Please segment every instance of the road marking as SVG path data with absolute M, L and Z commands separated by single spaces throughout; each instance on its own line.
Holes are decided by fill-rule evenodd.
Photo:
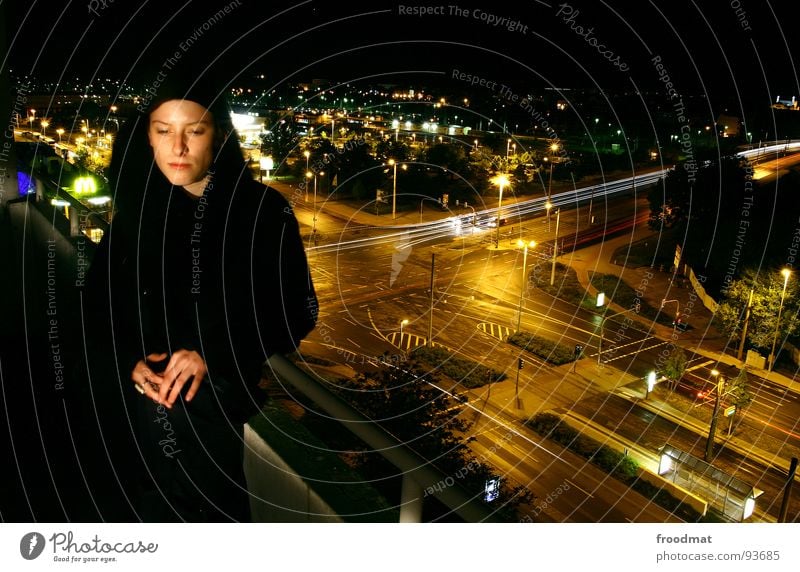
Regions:
M 504 341 L 511 333 L 509 327 L 490 322 L 481 322 L 477 324 L 477 329 L 488 335 L 501 341 Z
M 572 487 L 574 487 L 579 490 L 585 494 L 590 498 L 594 498 L 594 496 L 590 493 L 568 479 L 565 479 L 565 483 L 566 482 Z
M 614 357 L 603 360 L 603 363 L 609 363 L 614 361 L 620 359 L 634 355 L 646 350 L 653 349 L 672 342 L 667 341 L 663 341 L 659 343 L 648 347 L 643 347 L 629 353 Z M 613 349 L 607 351 L 612 351 L 616 348 L 611 348 Z

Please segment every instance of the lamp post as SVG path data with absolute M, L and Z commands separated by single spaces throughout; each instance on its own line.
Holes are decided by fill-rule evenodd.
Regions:
M 502 199 L 504 187 L 509 184 L 509 179 L 505 174 L 501 174 L 494 178 L 493 182 L 498 185 L 499 189 L 499 194 L 498 207 L 496 221 L 496 240 L 495 249 L 499 248 L 500 230 L 500 212 L 502 204 Z
M 42 128 L 43 138 L 47 139 L 46 138 L 46 131 L 47 127 L 51 124 L 45 119 L 40 120 L 40 124 Z
M 527 257 L 529 248 L 533 248 L 536 246 L 536 242 L 531 240 L 528 243 L 520 239 L 517 242 L 517 246 L 523 249 L 523 261 L 522 282 L 520 292 L 518 309 L 519 311 L 516 330 L 519 332 L 521 328 L 521 310 L 524 292 L 527 280 L 526 271 Z
M 61 143 L 62 139 L 62 135 L 63 135 L 65 131 L 63 128 L 59 128 L 55 130 L 59 138 L 59 143 Z
M 550 232 L 550 211 L 553 206 L 551 202 L 548 199 L 544 205 L 546 210 L 547 216 L 548 232 Z
M 389 159 L 387 164 L 393 168 L 393 186 L 392 209 L 392 219 L 395 220 L 396 218 L 396 199 L 397 177 L 397 167 L 398 163 L 393 159 Z M 407 165 L 402 165 L 403 170 L 407 169 Z
M 33 129 L 33 122 L 35 118 L 36 109 L 30 109 L 30 113 L 29 118 L 31 132 Z
M 528 251 L 529 248 L 534 248 L 536 244 L 535 241 L 526 242 L 521 239 L 517 241 L 517 246 L 523 248 L 523 264 L 522 281 L 520 289 L 520 294 L 518 308 L 517 332 L 518 334 L 521 330 L 522 303 L 527 281 L 527 271 L 526 267 Z M 521 366 L 517 370 L 515 384 L 515 404 L 518 409 L 520 407 L 519 392 L 519 379 Z
M 724 384 L 724 380 L 718 371 L 715 369 L 711 371 L 711 375 L 715 378 L 715 401 L 711 420 L 709 430 L 704 457 L 705 462 L 709 462 L 713 454 L 713 448 L 717 422 L 720 405 L 722 389 Z
M 505 170 L 508 170 L 509 158 L 509 151 L 512 139 L 510 138 L 508 139 L 507 140 L 507 144 L 505 158 Z
M 775 329 L 770 357 L 769 372 L 773 371 L 776 358 L 775 354 L 781 316 L 789 277 L 791 273 L 790 269 L 784 268 L 780 271 L 784 278 L 784 283 L 782 291 L 779 309 Z
M 403 331 L 403 327 L 409 323 L 409 319 L 403 319 L 400 323 L 400 339 L 399 346 L 402 350 Z
M 317 174 L 316 173 L 313 175 L 314 183 L 314 193 L 312 225 L 312 234 L 316 239 L 316 233 L 317 211 L 317 180 L 318 174 L 320 177 L 325 175 L 322 171 Z
M 554 239 L 553 246 L 553 250 L 551 272 L 550 285 L 553 286 L 555 277 L 556 261 L 558 250 L 558 236 L 560 217 L 560 208 L 556 212 L 556 226 Z

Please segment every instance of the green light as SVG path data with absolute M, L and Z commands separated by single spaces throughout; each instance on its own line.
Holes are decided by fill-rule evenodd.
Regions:
M 91 177 L 80 177 L 75 180 L 73 187 L 76 194 L 93 194 L 97 192 L 97 187 L 95 179 Z

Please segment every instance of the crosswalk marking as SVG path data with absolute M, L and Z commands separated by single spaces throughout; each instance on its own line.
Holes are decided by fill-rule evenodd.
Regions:
M 390 332 L 386 338 L 391 344 L 402 350 L 412 350 L 418 347 L 426 345 L 427 341 L 426 337 L 414 334 L 404 331 L 402 334 L 402 339 L 400 332 Z M 435 347 L 441 347 L 446 349 L 452 351 L 448 346 L 435 341 L 433 341 L 432 346 Z
M 476 326 L 479 330 L 489 335 L 502 341 L 505 341 L 511 333 L 510 327 L 488 322 L 481 322 Z
M 402 334 L 399 332 L 392 332 L 388 334 L 388 339 L 391 344 L 401 349 L 409 350 L 425 344 L 425 338 L 421 336 L 404 331 Z

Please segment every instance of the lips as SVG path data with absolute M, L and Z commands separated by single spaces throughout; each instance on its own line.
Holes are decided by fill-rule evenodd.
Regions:
M 191 166 L 190 165 L 185 163 L 169 163 L 170 167 L 176 170 L 182 170 L 187 169 Z

